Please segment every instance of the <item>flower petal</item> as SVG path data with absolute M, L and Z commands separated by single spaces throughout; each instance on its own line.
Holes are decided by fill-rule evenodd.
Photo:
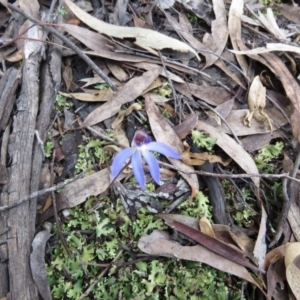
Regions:
M 144 146 L 148 150 L 154 151 L 162 154 L 168 157 L 177 159 L 181 159 L 181 157 L 174 149 L 167 145 L 163 143 L 157 142 L 150 142 L 150 143 Z
M 159 165 L 155 157 L 151 152 L 147 150 L 146 150 L 141 151 L 141 152 L 149 167 L 150 173 L 152 177 L 158 185 L 160 182 L 160 174 Z
M 113 177 L 117 176 L 123 167 L 126 160 L 132 156 L 137 150 L 133 148 L 126 148 L 121 151 L 114 157 L 113 162 L 111 168 L 111 173 Z
M 133 155 L 131 161 L 134 176 L 139 184 L 143 189 L 145 188 L 145 184 L 144 171 L 143 169 L 141 155 L 139 151 L 136 151 Z

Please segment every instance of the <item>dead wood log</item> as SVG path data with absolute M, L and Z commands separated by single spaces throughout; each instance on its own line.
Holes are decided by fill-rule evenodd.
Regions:
M 38 50 L 23 61 L 23 65 L 22 84 L 20 96 L 17 100 L 17 111 L 13 119 L 13 130 L 10 136 L 8 152 L 11 162 L 11 166 L 9 170 L 10 176 L 9 175 L 10 182 L 5 188 L 7 195 L 8 204 L 11 204 L 30 193 L 31 166 L 33 145 L 35 132 L 36 120 L 39 102 L 39 74 L 41 57 Z M 7 235 L 8 268 L 9 272 L 9 299 L 24 299 L 29 300 L 38 299 L 38 294 L 35 286 L 32 280 L 29 264 L 29 259 L 31 243 L 35 230 L 34 221 L 36 217 L 36 212 L 34 200 L 33 200 L 7 212 L 6 221 L 8 230 Z

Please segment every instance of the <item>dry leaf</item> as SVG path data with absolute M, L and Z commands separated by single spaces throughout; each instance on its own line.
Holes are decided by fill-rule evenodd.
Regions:
M 198 121 L 198 123 L 196 127 L 198 130 L 202 130 L 206 132 L 213 138 L 217 138 L 216 144 L 240 166 L 246 173 L 253 174 L 259 174 L 257 167 L 251 156 L 243 149 L 243 147 L 236 143 L 237 142 L 223 132 L 214 127 L 211 126 L 202 121 Z M 252 177 L 252 180 L 258 188 L 260 179 L 255 177 Z
M 45 250 L 46 244 L 48 240 L 51 236 L 51 225 L 50 228 L 39 232 L 35 237 L 32 243 L 32 252 L 30 255 L 30 263 L 31 273 L 35 284 L 37 288 L 39 293 L 44 300 L 52 299 L 50 288 L 47 276 L 45 258 Z
M 109 69 L 114 76 L 120 81 L 123 82 L 128 80 L 128 76 L 126 72 L 125 72 L 123 68 L 116 64 L 112 62 L 107 61 L 106 64 Z
M 297 241 L 300 242 L 300 209 L 297 205 L 296 203 L 292 202 L 291 205 L 288 215 L 288 220 L 293 233 Z
M 114 52 L 111 48 L 111 42 L 106 38 L 100 34 L 82 27 L 74 25 L 66 24 L 60 24 L 59 26 L 77 39 L 93 51 L 94 52 L 85 52 L 88 54 L 105 58 L 117 61 L 126 62 L 138 62 L 147 61 L 148 59 L 134 55 L 120 53 Z
M 207 33 L 204 35 L 203 42 L 207 49 L 217 54 L 217 55 L 221 55 L 226 45 L 228 37 L 227 18 L 226 13 L 225 4 L 223 0 L 213 0 L 213 7 L 215 16 L 215 20 L 211 23 L 211 34 Z M 202 53 L 206 57 L 206 61 L 205 68 L 210 66 L 216 62 L 219 58 L 215 55 L 207 53 Z
M 157 52 L 154 50 L 161 50 L 167 48 L 183 52 L 191 52 L 200 60 L 195 50 L 186 44 L 180 41 L 155 31 L 147 29 L 142 28 L 128 27 L 118 26 L 106 23 L 86 13 L 73 3 L 69 0 L 65 0 L 65 3 L 68 7 L 74 14 L 78 18 L 84 23 L 93 29 L 108 36 L 119 38 L 135 38 L 135 44 L 142 48 L 147 50 L 151 53 L 157 55 Z
M 205 217 L 202 217 L 199 222 L 199 225 L 201 232 L 212 237 L 215 237 L 214 230 L 213 230 L 211 222 Z
M 274 37 L 278 39 L 286 39 L 286 36 L 282 30 L 280 30 L 277 24 L 274 16 L 273 11 L 271 8 L 267 8 L 267 12 L 266 15 L 263 15 L 259 10 L 258 13 L 258 17 L 248 6 L 248 8 L 252 13 L 264 27 L 264 28 L 272 34 L 273 34 Z
M 145 62 L 139 62 L 141 63 L 136 63 L 130 64 L 133 66 L 137 68 L 143 69 L 148 71 L 149 70 L 154 69 L 152 68 L 157 68 L 157 62 L 156 64 Z M 170 79 L 171 80 L 180 83 L 185 83 L 185 82 L 182 78 L 175 74 L 169 71 L 167 71 L 168 75 Z M 166 78 L 167 78 L 167 76 L 164 69 L 161 70 L 163 71 L 159 74 L 162 76 Z
M 82 93 L 68 93 L 60 92 L 58 93 L 68 98 L 74 98 L 81 101 L 92 102 L 103 102 L 110 101 L 116 93 L 114 92 L 110 89 L 107 89 L 103 90 L 86 90 L 86 92 Z
M 174 83 L 174 88 L 182 94 L 187 97 L 191 97 L 191 95 L 192 95 L 212 105 L 217 106 L 223 103 L 230 98 L 230 93 L 225 90 L 224 88 L 213 86 L 206 86 L 194 84 L 188 83 L 190 84 L 182 84 Z
M 115 137 L 115 138 L 118 142 L 126 147 L 130 147 L 130 144 L 128 139 L 124 131 L 119 124 L 118 127 L 117 125 L 115 129 L 114 127 L 113 133 Z
M 287 294 L 285 288 L 286 277 L 285 272 L 284 259 L 282 258 L 272 263 L 271 263 L 267 271 L 267 289 L 268 287 L 267 293 L 270 299 L 286 300 L 290 299 Z M 282 291 L 284 295 L 280 295 Z
M 215 111 L 219 113 L 219 115 L 226 119 L 226 118 L 232 110 L 234 103 L 234 98 L 231 99 L 221 104 L 215 108 Z M 210 118 L 211 119 L 206 120 L 206 121 L 209 125 L 216 126 L 217 123 L 220 127 L 222 122 L 219 116 L 212 111 L 208 111 L 205 113 L 207 113 Z
M 201 262 L 206 264 L 221 271 L 226 272 L 244 279 L 252 283 L 256 286 L 261 290 L 261 288 L 258 283 L 254 280 L 246 268 L 215 253 L 200 245 L 192 246 L 183 246 L 176 242 L 172 240 L 169 234 L 165 232 L 155 230 L 149 235 L 141 237 L 138 243 L 138 246 L 140 250 L 151 255 L 158 255 L 162 256 L 195 261 Z
M 74 182 L 68 185 L 63 189 L 61 193 L 57 195 L 57 210 L 60 211 L 60 210 L 73 207 L 82 203 L 90 196 L 96 196 L 104 192 L 109 186 L 111 182 L 110 174 L 110 170 L 107 168 L 88 176 Z M 49 209 L 46 213 L 39 216 L 39 221 L 46 220 L 54 214 L 53 209 Z M 118 176 L 118 180 L 120 180 L 126 176 L 122 173 Z
M 228 23 L 228 27 L 229 33 L 231 40 L 232 45 L 234 50 L 240 50 L 238 45 L 241 40 L 241 17 L 243 13 L 244 4 L 244 0 L 232 0 L 229 12 Z M 241 55 L 236 55 L 236 58 L 240 66 L 245 74 L 247 74 L 249 66 L 245 58 Z
M 142 94 L 145 89 L 157 78 L 160 73 L 162 69 L 158 66 L 157 68 L 146 72 L 140 77 L 136 77 L 127 82 L 124 86 L 120 91 L 116 93 L 113 100 L 106 103 L 101 106 L 90 113 L 83 123 L 81 127 L 85 127 L 93 125 L 109 118 L 116 114 L 119 110 L 122 104 L 133 101 Z
M 297 300 L 299 300 L 300 298 L 300 243 L 298 242 L 296 243 L 287 243 L 285 246 L 285 251 L 286 255 L 285 258 L 286 274 L 287 280 L 292 291 Z
M 231 71 L 229 69 L 226 65 L 222 59 L 218 59 L 214 64 L 218 67 L 234 81 L 244 89 L 246 89 L 244 85 L 238 77 Z
M 300 54 L 300 50 L 299 47 L 284 44 L 280 43 L 267 43 L 265 47 L 260 47 L 249 50 L 242 51 L 230 50 L 232 52 L 236 54 L 247 54 L 245 55 L 257 54 L 268 53 L 273 51 L 288 52 L 292 52 L 298 54 Z
M 258 271 L 257 267 L 251 263 L 249 261 L 245 256 L 243 252 L 238 249 L 231 246 L 217 239 L 203 233 L 198 230 L 188 226 L 162 214 L 160 216 L 164 220 L 166 224 L 172 228 L 174 228 L 181 233 L 185 234 L 187 237 L 191 238 L 195 241 L 212 251 L 230 260 L 242 265 L 250 268 L 254 270 Z
M 288 20 L 292 21 L 292 22 L 297 24 L 300 25 L 300 21 L 299 17 L 300 13 L 300 9 L 299 7 L 295 5 L 281 4 L 274 3 L 274 5 L 280 9 L 280 13 L 284 15 Z
M 157 141 L 169 144 L 171 146 L 180 154 L 183 150 L 183 146 L 181 141 L 168 123 L 148 95 L 145 99 L 146 109 L 148 116 L 151 129 Z M 196 174 L 187 174 L 179 172 L 184 179 L 188 182 L 191 187 L 192 191 L 191 196 L 192 198 L 196 194 L 199 189 L 199 185 L 198 180 Z M 187 172 L 192 172 L 193 168 L 189 167 L 179 160 L 169 159 L 169 160 L 175 167 Z
M 198 121 L 198 117 L 197 114 L 189 114 L 191 115 L 187 116 L 185 120 L 173 128 L 179 138 L 182 140 L 189 134 L 191 134 L 191 132 L 196 126 Z
M 216 163 L 216 162 L 220 163 L 224 166 L 228 166 L 231 161 L 231 159 L 230 159 L 225 162 L 223 162 L 222 158 L 216 155 L 211 155 L 207 152 L 200 153 L 196 153 L 190 152 L 190 147 L 185 141 L 183 144 L 185 149 L 184 150 L 181 154 L 182 159 L 184 163 L 190 166 L 198 166 L 203 165 L 207 160 L 211 163 Z
M 260 122 L 264 122 L 267 127 L 271 132 L 271 135 L 273 130 L 273 129 L 271 121 L 269 117 L 265 112 L 264 110 L 266 103 L 266 89 L 262 84 L 259 75 L 254 78 L 254 79 L 250 87 L 249 93 L 248 96 L 248 101 L 249 111 L 248 111 L 246 116 L 243 121 L 245 125 L 251 127 L 251 123 L 252 117 L 258 121 Z
M 264 207 L 262 203 L 261 204 L 261 218 L 259 230 L 253 253 L 254 256 L 257 261 L 259 267 L 262 268 L 264 264 L 267 250 L 266 238 L 267 226 L 267 214 Z
M 149 92 L 150 91 L 162 86 L 163 83 L 159 77 L 157 78 L 153 81 L 151 85 L 144 90 L 142 94 L 144 95 L 145 94 Z
M 135 103 L 128 108 L 124 111 L 120 111 L 117 117 L 113 122 L 111 125 L 111 128 L 114 129 L 121 124 L 125 117 L 132 113 L 132 111 L 137 110 L 141 110 L 142 108 L 141 104 Z
M 285 90 L 286 94 L 292 103 L 293 105 L 293 112 L 291 116 L 291 123 L 292 131 L 293 135 L 298 142 L 300 142 L 300 89 L 299 85 L 296 80 L 287 68 L 285 64 L 275 55 L 271 53 L 266 54 L 262 54 L 263 58 L 269 63 L 274 70 L 274 74 L 279 78 Z
M 262 123 L 254 119 L 251 122 L 251 127 L 244 126 L 243 120 L 248 111 L 243 109 L 241 110 L 232 110 L 227 117 L 226 120 L 228 124 L 233 131 L 237 136 L 247 136 L 255 134 L 270 133 L 269 129 Z M 270 109 L 265 109 L 266 114 L 271 118 L 274 126 L 274 130 L 279 128 L 283 126 L 288 122 L 284 115 L 278 110 L 274 106 Z M 222 123 L 222 130 L 227 133 L 231 134 L 231 132 L 226 125 Z

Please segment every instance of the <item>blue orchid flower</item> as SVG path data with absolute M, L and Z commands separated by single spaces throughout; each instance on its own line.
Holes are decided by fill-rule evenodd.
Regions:
M 160 180 L 160 174 L 159 165 L 154 155 L 149 151 L 154 151 L 164 155 L 171 158 L 177 159 L 181 159 L 181 156 L 173 149 L 169 146 L 163 143 L 151 141 L 150 137 L 142 130 L 137 130 L 133 138 L 132 147 L 126 148 L 121 151 L 114 157 L 113 162 L 111 168 L 111 173 L 113 177 L 116 177 L 120 172 L 124 166 L 125 162 L 130 158 L 134 176 L 141 187 L 145 189 L 145 183 L 144 172 L 142 162 L 142 156 L 149 167 L 150 173 L 155 182 L 159 184 Z

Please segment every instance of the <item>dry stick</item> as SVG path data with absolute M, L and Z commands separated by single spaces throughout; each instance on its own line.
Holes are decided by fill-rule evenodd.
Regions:
M 75 181 L 84 177 L 85 173 L 86 173 L 92 169 L 94 167 L 90 167 L 92 168 L 89 168 L 83 172 L 70 179 L 66 180 L 65 182 L 59 183 L 56 185 L 52 187 L 38 191 L 34 192 L 28 196 L 21 199 L 14 203 L 10 205 L 0 206 L 0 212 L 8 210 L 12 208 L 14 208 L 34 198 L 39 197 L 52 192 L 63 188 L 67 185 Z
M 38 25 L 43 26 L 45 30 L 51 33 L 61 40 L 62 41 L 69 47 L 76 52 L 76 54 L 80 57 L 98 74 L 110 87 L 113 91 L 117 91 L 117 87 L 115 85 L 108 77 L 86 54 L 82 52 L 80 48 L 78 47 L 72 42 L 62 34 L 54 28 L 46 24 L 41 24 L 40 21 L 34 18 L 15 6 L 7 2 L 7 6 L 11 9 L 17 12 Z
M 108 271 L 112 264 L 120 257 L 123 252 L 123 250 L 120 250 L 116 257 L 113 260 L 99 275 L 97 278 L 91 285 L 77 300 L 81 300 L 88 296 L 95 286 L 100 280 Z
M 273 179 L 279 179 L 286 178 L 295 182 L 300 183 L 300 180 L 290 176 L 286 173 L 282 174 L 251 174 L 253 173 L 247 174 L 221 174 L 213 173 L 202 171 L 186 171 L 176 167 L 167 163 L 162 162 L 158 160 L 158 163 L 162 166 L 169 168 L 188 175 L 195 174 L 201 175 L 204 176 L 210 176 L 218 178 L 226 179 L 227 178 L 250 178 L 255 177 Z
M 104 134 L 98 131 L 90 126 L 85 127 L 90 131 L 96 135 L 100 137 L 104 140 L 114 143 L 114 144 L 123 148 L 127 148 L 126 146 L 118 142 L 113 139 L 108 137 Z
M 286 178 L 295 182 L 300 183 L 300 180 L 290 176 L 286 173 L 282 174 L 219 174 L 202 171 L 186 171 L 175 167 L 169 164 L 159 161 L 158 162 L 160 165 L 177 171 L 188 175 L 195 174 L 206 176 L 210 176 L 223 179 L 230 178 L 250 178 L 255 177 L 273 179 L 279 179 Z M 77 180 L 83 177 L 86 172 L 90 171 L 94 167 L 92 167 L 75 176 L 74 178 L 66 180 L 65 182 L 57 184 L 56 186 L 38 191 L 35 192 L 26 197 L 19 200 L 13 204 L 4 206 L 0 206 L 0 212 L 5 211 L 18 206 L 34 198 L 42 196 L 53 191 L 56 191 Z
M 58 214 L 56 199 L 55 193 L 56 192 L 52 191 L 52 202 L 54 213 L 54 214 L 56 225 L 57 232 L 60 239 L 69 257 L 72 258 L 73 256 L 70 250 L 62 233 L 61 228 L 60 222 Z M 52 158 L 50 174 L 51 174 L 50 185 L 53 185 L 54 179 L 54 168 L 55 152 L 55 148 L 53 151 Z
M 283 200 L 283 204 L 281 213 L 279 221 L 277 225 L 276 232 L 275 236 L 273 240 L 270 244 L 269 247 L 273 247 L 279 240 L 280 239 L 283 232 L 283 227 L 285 224 L 290 209 L 291 203 L 288 193 L 287 182 L 288 184 L 288 178 L 283 178 L 282 182 Z M 300 164 L 300 150 L 297 155 L 293 170 L 290 173 L 292 178 L 295 178 Z

